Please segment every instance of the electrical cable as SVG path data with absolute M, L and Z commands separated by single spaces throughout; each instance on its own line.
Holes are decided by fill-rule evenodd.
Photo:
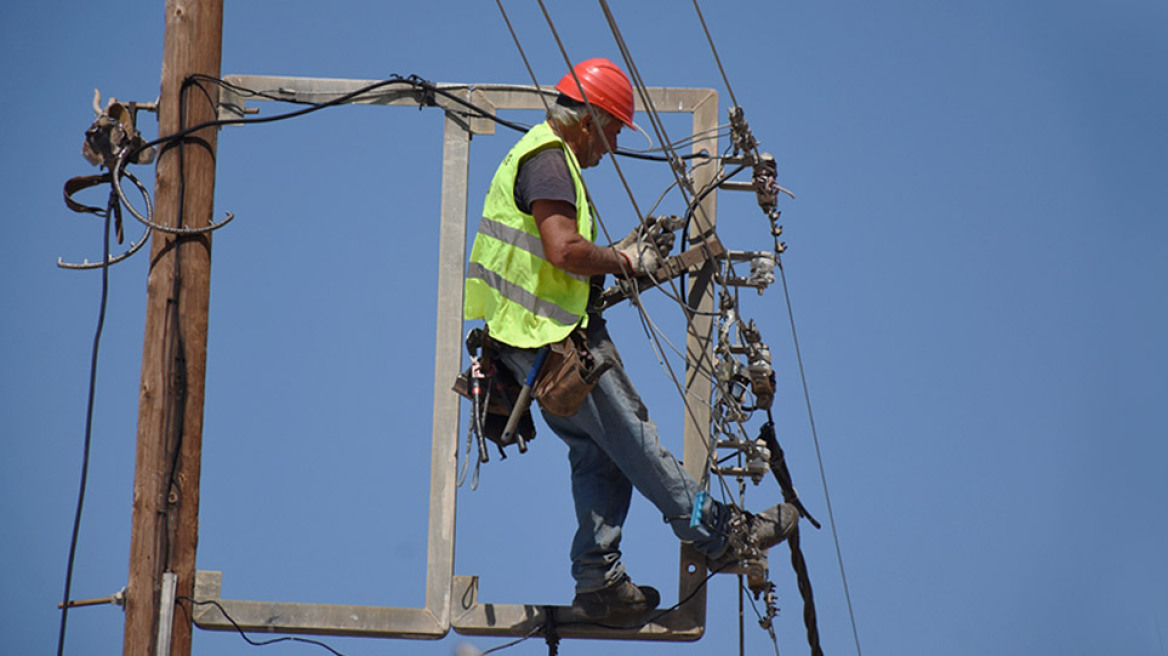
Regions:
M 812 411 L 807 381 L 796 330 L 794 317 L 785 272 L 782 266 L 780 254 L 776 249 L 776 265 L 780 272 L 792 333 L 798 366 L 806 403 L 822 483 L 824 488 L 825 500 L 842 579 L 849 615 L 858 656 L 862 653 L 853 606 L 850 596 L 839 538 L 831 503 L 821 449 Z M 738 106 L 733 91 L 704 18 L 697 0 L 693 0 L 695 9 L 725 83 L 733 105 Z M 792 560 L 801 559 L 796 538 L 792 545 Z M 805 612 L 813 612 L 813 608 L 805 604 Z M 809 637 L 814 618 L 809 621 Z M 754 152 L 757 158 L 757 144 L 753 145 Z M 818 648 L 818 644 L 812 644 L 813 651 Z M 810 596 L 809 588 L 804 596 Z
M 95 405 L 96 383 L 98 359 L 108 300 L 109 281 L 111 209 L 110 204 L 118 202 L 112 191 L 105 215 L 103 245 L 103 258 L 98 319 L 94 335 L 91 353 L 90 370 L 81 473 L 78 496 L 69 550 L 58 638 L 57 655 L 63 656 L 72 580 L 88 475 L 89 460 L 92 442 L 93 415 Z
M 512 641 L 494 647 L 484 651 L 480 652 L 479 656 L 484 656 L 504 650 L 517 645 L 529 639 L 545 629 L 544 625 L 540 624 L 535 627 L 525 635 Z
M 345 95 L 343 100 L 338 97 L 320 103 L 285 97 L 267 92 L 250 89 L 221 79 L 203 75 L 193 76 L 215 83 L 240 95 L 293 104 L 304 104 L 313 107 L 331 106 L 357 100 L 361 95 L 385 86 L 390 82 L 401 82 L 432 95 L 440 95 L 456 103 L 474 111 L 475 116 L 486 118 L 515 131 L 525 132 L 532 126 L 500 118 L 491 112 L 449 91 L 453 89 L 464 89 L 471 88 L 464 84 L 442 85 L 430 82 L 414 74 L 405 77 L 395 74 L 386 80 L 371 83 Z M 432 99 L 423 98 L 419 101 L 423 106 L 434 104 Z M 334 96 L 335 94 L 319 91 L 316 95 Z M 242 119 L 246 122 L 255 122 L 259 119 Z M 267 117 L 272 120 L 278 117 Z
M 646 92 L 646 86 L 606 0 L 600 0 L 601 6 L 630 75 L 652 124 L 662 145 L 672 143 L 665 134 L 665 129 L 654 104 Z M 699 484 L 704 490 L 708 485 L 709 466 L 716 456 L 715 448 L 712 444 L 706 443 L 707 461 Z M 677 165 L 670 166 L 677 180 L 679 188 L 684 198 L 687 191 L 692 192 L 692 186 L 688 178 L 682 176 Z M 713 222 L 705 214 L 704 208 L 698 205 L 697 209 L 705 225 L 699 224 L 699 233 L 704 235 L 713 233 Z M 683 312 L 690 333 L 697 334 L 693 322 L 694 314 L 688 311 L 688 304 L 682 304 L 687 311 Z M 699 350 L 699 359 L 707 359 L 711 357 L 703 350 Z M 669 280 L 669 284 L 680 299 L 680 295 L 673 280 Z M 669 372 L 680 392 L 681 387 L 671 369 Z M 715 376 L 711 381 L 715 388 L 720 382 Z M 671 162 L 677 162 L 676 153 L 671 153 Z M 685 405 L 692 416 L 687 399 Z M 640 307 L 639 297 L 635 300 Z M 705 240 L 700 243 L 705 247 Z M 713 362 L 708 365 L 713 369 Z
M 420 86 L 420 78 L 408 79 L 397 76 L 376 82 L 321 103 L 315 103 L 303 109 L 283 114 L 256 118 L 215 119 L 189 127 L 181 128 L 175 133 L 157 138 L 140 146 L 128 155 L 131 160 L 141 151 L 156 145 L 171 143 L 206 128 L 230 125 L 244 125 L 276 122 L 309 114 L 326 108 L 343 104 L 370 91 L 396 84 Z M 217 84 L 225 82 L 208 76 L 196 75 L 186 79 L 211 81 Z
M 708 138 L 718 138 L 730 135 L 731 131 L 729 130 L 730 124 L 723 124 L 712 128 L 695 132 L 684 138 L 672 143 L 657 147 L 640 150 L 636 149 L 626 149 L 626 152 L 641 153 L 667 152 L 671 151 L 676 153 L 676 149 L 686 146 L 690 146 L 697 141 Z M 699 153 L 683 156 L 678 154 L 678 157 L 693 159 L 694 155 L 701 155 L 701 150 Z M 708 152 L 704 158 L 710 159 Z M 668 161 L 668 157 L 664 157 L 665 160 Z
M 169 500 L 171 493 L 180 488 L 177 478 L 185 435 L 186 402 L 188 398 L 186 348 L 179 317 L 181 302 L 183 245 L 196 237 L 189 235 L 176 235 L 173 243 L 172 284 L 170 297 L 167 301 L 167 310 L 170 314 L 168 322 L 173 328 L 165 332 L 169 338 L 165 348 L 164 360 L 166 371 L 164 379 L 166 392 L 171 395 L 174 403 L 166 403 L 163 424 L 167 434 L 163 452 L 169 451 L 170 462 L 166 474 L 165 498 Z M 167 142 L 159 152 L 159 159 L 172 147 L 177 148 L 177 191 L 175 228 L 184 225 L 186 178 L 185 158 L 187 142 L 186 137 Z M 157 565 L 161 573 L 171 569 L 173 551 L 171 524 L 172 515 L 168 503 L 161 505 L 169 511 L 160 513 L 163 527 L 161 541 L 162 553 Z M 183 81 L 179 99 L 179 134 L 195 134 L 184 130 L 187 120 L 187 93 L 191 87 L 199 87 L 210 102 L 210 97 L 193 76 Z
M 700 208 L 700 204 L 708 195 L 714 191 L 721 185 L 736 175 L 744 169 L 746 165 L 740 165 L 711 182 L 709 185 L 696 195 L 687 208 L 685 218 L 685 226 L 684 230 L 688 232 L 690 226 L 690 222 L 696 211 Z
M 514 30 L 501 0 L 495 0 L 499 9 L 516 46 L 527 71 L 532 79 L 538 94 L 545 107 L 545 111 L 550 113 L 550 108 L 543 94 L 542 89 L 518 38 L 517 34 Z
M 577 76 L 569 56 L 543 0 L 537 0 L 568 69 L 576 83 L 586 106 L 596 124 L 601 123 L 597 113 L 597 109 L 591 104 Z M 644 225 L 646 221 L 645 217 L 640 211 L 635 198 L 619 164 L 614 159 L 613 163 L 636 213 L 640 224 Z M 692 407 L 686 397 L 682 394 L 683 405 L 691 420 L 696 425 L 700 425 Z M 640 312 L 645 311 L 640 301 L 637 287 L 634 283 L 632 286 L 634 303 Z M 611 239 L 598 212 L 594 212 L 594 217 L 611 244 Z M 670 366 L 668 372 L 677 389 L 683 390 L 680 382 Z M 608 153 L 612 155 L 613 147 L 606 140 L 602 140 Z M 705 446 L 708 452 L 712 452 L 712 448 L 707 442 Z M 596 208 L 589 195 L 588 200 L 590 206 Z M 585 184 L 584 189 L 587 195 L 589 190 Z M 681 464 L 675 460 L 676 466 L 680 468 Z
M 857 627 L 854 609 L 851 599 L 838 532 L 834 516 L 820 443 L 814 419 L 807 380 L 797 334 L 791 301 L 785 272 L 778 254 L 776 254 L 777 267 L 780 273 L 790 323 L 796 358 L 809 419 L 811 432 L 815 449 L 821 481 L 823 486 L 827 513 L 833 539 L 852 630 L 858 656 L 862 654 L 860 639 Z
M 664 135 L 663 127 L 657 118 L 655 108 L 644 92 L 645 86 L 639 75 L 620 34 L 619 29 L 603 1 L 601 5 L 605 5 L 606 12 L 615 37 L 621 47 L 623 55 L 632 75 L 638 90 L 642 95 L 642 101 L 646 107 L 655 128 L 658 132 L 658 138 L 663 143 L 668 143 L 668 139 Z M 697 423 L 688 400 L 688 393 L 681 385 L 667 360 L 663 362 L 669 375 L 673 381 L 692 420 Z M 556 33 L 554 25 L 541 0 L 540 4 L 542 8 L 567 64 L 571 66 L 570 59 L 565 52 L 561 41 Z M 661 344 L 656 343 L 659 338 L 658 332 L 651 332 L 647 330 L 647 334 L 655 344 L 654 351 L 661 354 Z M 711 443 L 708 442 L 704 445 L 707 451 L 707 466 L 715 458 L 715 450 Z M 637 287 L 633 287 L 634 296 L 633 301 L 643 316 L 644 312 L 643 306 L 640 302 Z M 681 178 L 675 167 L 674 170 L 675 176 L 678 176 L 678 185 L 684 190 L 689 187 L 688 180 Z M 703 469 L 702 478 L 700 484 L 703 488 L 707 487 L 709 468 L 708 466 Z M 626 188 L 626 192 L 632 197 L 631 193 L 618 164 L 614 161 L 616 167 Z M 715 377 L 709 377 L 710 382 L 717 387 L 721 382 Z M 689 311 L 686 315 L 687 324 L 692 321 L 694 313 Z M 642 317 L 642 326 L 651 326 L 652 322 Z M 709 354 L 702 352 L 700 358 L 709 359 Z M 721 481 L 722 487 L 726 486 L 725 481 Z M 670 280 L 670 286 L 674 287 L 674 283 Z M 713 365 L 711 361 L 708 365 L 711 369 Z M 703 399 L 704 404 L 709 402 Z M 682 306 L 688 308 L 683 302 Z M 697 374 L 701 372 L 690 372 Z M 633 198 L 634 207 L 636 204 Z M 693 327 L 691 323 L 691 332 Z
M 669 374 L 681 396 L 683 404 L 687 411 L 691 420 L 696 426 L 699 423 L 694 414 L 693 409 L 689 402 L 686 391 L 682 386 L 676 375 L 673 371 L 667 360 L 665 360 L 666 367 Z M 540 6 L 565 60 L 565 62 L 575 79 L 575 72 L 572 66 L 571 61 L 556 30 L 553 22 L 542 0 L 539 1 Z M 634 206 L 634 208 L 641 223 L 645 223 L 645 217 L 641 214 L 634 197 L 622 172 L 618 163 L 614 159 L 614 165 Z M 682 604 L 703 588 L 710 578 L 708 575 L 698 587 L 688 596 L 672 608 L 657 616 L 659 618 L 670 612 L 677 609 Z M 635 303 L 643 322 L 650 321 L 643 306 L 639 301 L 636 287 L 634 284 L 633 288 Z M 595 108 L 588 101 L 588 99 L 578 79 L 576 81 L 586 104 L 592 114 L 594 121 L 598 121 Z M 707 452 L 707 463 L 714 457 L 715 450 L 712 444 L 708 440 L 704 445 Z M 660 344 L 657 340 L 657 333 L 649 331 L 650 336 L 655 345 L 655 351 L 660 354 L 661 350 Z M 707 477 L 709 472 L 709 466 L 703 468 L 702 484 L 703 488 L 706 486 Z M 512 29 L 512 35 L 522 55 L 522 48 L 517 36 Z M 501 1 L 497 0 L 499 7 L 510 27 L 510 22 L 506 17 L 506 13 L 502 6 Z M 594 216 L 603 229 L 603 224 L 600 220 L 599 213 L 594 211 Z M 612 147 L 606 140 L 605 144 L 610 154 L 612 154 Z M 538 89 L 538 83 L 534 78 L 534 74 L 528 66 L 529 73 L 533 75 L 533 79 Z M 587 199 L 591 207 L 596 208 L 590 197 Z M 679 177 L 679 185 L 684 186 L 684 181 Z M 687 322 L 692 321 L 692 317 L 687 314 Z M 712 382 L 717 383 L 716 379 L 711 378 Z M 711 360 L 709 367 L 714 366 Z M 704 354 L 705 358 L 709 358 L 708 354 Z M 661 141 L 664 143 L 665 139 L 661 137 Z M 585 193 L 587 193 L 587 187 L 585 187 Z M 725 482 L 723 481 L 723 487 L 725 487 Z M 526 61 L 525 54 L 523 59 Z M 576 176 L 579 177 L 579 171 Z M 651 107 L 651 103 L 647 105 Z M 571 158 L 567 158 L 571 162 Z
M 725 84 L 733 106 L 739 106 L 734 94 L 727 75 L 724 69 L 713 40 L 705 21 L 697 0 L 693 0 L 694 6 L 701 24 L 711 48 L 711 50 Z
M 742 610 L 741 603 L 744 596 L 750 603 L 751 609 L 759 620 L 760 624 L 764 622 L 763 614 L 759 612 L 757 605 L 752 597 L 744 594 L 749 590 L 742 582 L 742 575 L 739 575 L 739 589 L 740 611 Z M 778 641 L 773 628 L 769 628 L 768 632 L 774 646 L 775 656 L 780 656 Z M 740 651 L 743 648 L 740 644 Z
M 533 126 L 505 119 L 486 109 L 449 91 L 456 88 L 466 88 L 465 85 L 440 86 L 416 75 L 404 77 L 397 75 L 383 81 L 376 82 L 342 96 L 318 103 L 283 97 L 271 93 L 250 89 L 221 79 L 203 75 L 196 75 L 191 78 L 209 81 L 243 96 L 263 98 L 274 101 L 310 105 L 307 109 L 280 115 L 250 119 L 225 119 L 201 126 L 247 124 L 271 122 L 298 117 L 316 110 L 347 103 L 369 92 L 395 82 L 411 85 L 418 89 L 444 97 L 472 111 L 474 116 L 484 118 L 523 134 Z M 624 157 L 652 161 L 668 161 L 665 157 L 634 150 L 617 148 L 615 154 Z M 699 152 L 686 155 L 681 159 L 708 159 L 710 155 Z M 546 92 L 537 84 L 537 89 L 542 99 Z M 155 145 L 153 141 L 143 147 Z M 525 65 L 531 70 L 524 56 Z
M 631 54 L 617 26 L 606 0 L 600 0 L 600 5 L 605 16 L 629 73 L 644 106 L 645 111 L 665 153 L 671 156 L 675 154 L 672 150 L 671 143 L 666 136 L 663 124 L 654 104 L 646 91 L 646 86 L 632 60 Z M 682 178 L 677 167 L 673 167 L 673 172 L 678 181 L 679 187 L 683 189 L 690 189 L 689 181 Z
M 668 137 L 656 107 L 647 93 L 647 88 L 633 59 L 614 17 L 605 0 L 600 1 L 601 6 L 635 87 L 640 95 L 646 112 L 669 161 L 679 190 L 684 198 L 694 190 L 688 177 L 683 176 L 676 163 L 682 158 L 672 151 L 672 142 Z M 699 313 L 684 301 L 684 278 L 681 291 L 671 278 L 668 282 L 673 292 L 672 298 L 683 308 L 688 332 L 692 334 L 699 334 L 693 322 L 694 317 L 706 314 Z M 667 366 L 669 374 L 681 396 L 692 421 L 697 424 L 689 404 L 686 391 L 681 385 L 671 367 Z M 707 467 L 703 468 L 699 485 L 704 490 L 707 486 L 708 466 L 716 456 L 715 449 L 708 441 L 705 445 L 707 453 Z M 697 376 L 704 363 L 708 371 L 713 372 L 713 363 L 703 348 L 698 350 L 698 362 L 691 374 Z M 633 287 L 636 305 L 644 312 L 637 288 Z M 713 387 L 717 387 L 720 381 L 712 375 L 709 379 Z M 653 287 L 663 291 L 661 284 L 654 281 Z M 649 336 L 656 342 L 660 337 L 655 333 Z M 703 230 L 702 234 L 712 233 L 712 227 L 708 230 Z M 689 140 L 695 140 L 693 135 Z
M 144 184 L 135 176 L 131 173 L 122 169 L 124 162 L 124 153 L 114 166 L 114 171 L 99 177 L 105 181 L 110 182 L 121 203 L 125 205 L 137 216 L 135 211 L 125 198 L 118 181 L 120 175 L 129 178 L 139 190 L 147 207 L 147 213 L 152 214 L 150 195 Z M 140 238 L 136 241 L 132 241 L 127 250 L 117 256 L 107 257 L 101 262 L 89 263 L 87 259 L 81 263 L 66 263 L 62 258 L 58 258 L 57 266 L 64 269 L 79 270 L 95 269 L 107 266 L 106 261 L 111 266 L 124 260 L 133 255 L 145 245 L 149 239 L 150 230 L 147 226 Z M 69 192 L 69 181 L 66 185 L 67 199 Z M 120 212 L 120 206 L 116 206 L 116 211 Z
M 179 596 L 178 601 L 186 601 L 195 605 L 211 605 L 216 607 L 247 643 L 253 646 L 265 646 L 286 641 L 297 642 L 315 645 L 325 649 L 336 656 L 346 656 L 323 641 L 292 636 L 284 636 L 276 638 L 258 641 L 252 639 L 226 611 L 218 601 L 212 600 L 199 601 L 185 596 Z
M 638 89 L 641 88 L 639 77 L 625 45 L 609 9 L 606 0 L 599 0 L 609 21 L 612 30 L 621 48 L 622 53 L 626 59 L 626 63 L 629 67 L 631 72 L 638 81 Z M 727 76 L 719 58 L 711 36 L 707 27 L 696 0 L 694 0 L 694 4 L 712 50 L 734 105 L 737 106 L 737 102 L 735 98 Z M 805 604 L 805 613 L 810 613 L 810 619 L 808 623 L 809 638 L 812 638 L 812 644 L 813 650 L 818 648 L 817 636 L 813 636 L 814 620 L 814 611 L 812 606 Z M 833 521 L 833 534 L 836 540 L 837 552 L 840 558 L 841 570 L 841 574 L 843 572 L 842 561 L 842 557 L 839 553 L 838 537 L 835 533 Z M 849 612 L 852 616 L 853 630 L 855 634 L 855 621 L 849 597 Z M 800 355 L 800 372 L 803 379 L 806 393 L 806 380 L 803 372 Z M 691 211 L 694 206 L 700 207 L 700 199 L 696 197 L 691 206 Z M 702 194 L 708 193 L 718 185 L 713 184 Z M 820 460 L 821 476 L 825 479 L 822 463 L 822 457 Z M 724 179 L 729 177 L 738 172 L 742 167 L 739 168 L 727 175 Z M 810 590 L 803 591 L 801 584 L 801 592 L 804 592 L 804 597 L 809 597 Z M 859 652 L 859 643 L 858 632 L 856 636 L 857 651 Z M 691 213 L 687 210 L 687 233 L 688 231 L 688 219 Z M 757 157 L 757 147 L 754 145 L 755 153 Z M 818 440 L 816 440 L 817 453 L 818 451 Z M 826 480 L 824 480 L 825 488 L 826 490 Z M 845 581 L 845 593 L 846 591 L 846 579 Z M 829 505 L 829 515 L 830 513 L 830 502 Z M 779 256 L 776 252 L 776 258 Z
M 671 148 L 671 142 L 666 135 L 664 125 L 654 104 L 646 91 L 646 86 L 633 59 L 626 43 L 606 0 L 600 0 L 600 4 L 623 59 L 637 90 L 641 97 L 645 110 L 664 149 L 669 156 L 669 161 L 674 164 L 671 168 L 678 182 L 679 187 L 683 194 L 687 191 L 693 191 L 691 182 L 680 173 L 679 167 L 676 163 L 681 159 Z
M 571 76 L 595 125 L 603 125 L 598 109 L 591 101 L 579 78 L 551 17 L 543 0 L 537 0 Z M 640 224 L 645 224 L 645 217 L 641 212 L 627 180 L 620 166 L 614 159 L 614 167 L 630 201 Z M 597 212 L 596 218 L 609 242 L 613 241 Z M 608 143 L 608 139 L 600 139 L 604 144 L 607 153 L 612 156 L 614 152 L 614 145 Z M 595 207 L 590 198 L 588 203 Z

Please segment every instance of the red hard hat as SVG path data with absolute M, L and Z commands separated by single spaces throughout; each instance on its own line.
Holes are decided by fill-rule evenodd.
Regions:
M 593 58 L 578 63 L 573 69 L 579 85 L 571 72 L 565 75 L 555 87 L 560 92 L 578 102 L 584 102 L 587 95 L 587 101 L 607 111 L 627 126 L 633 128 L 634 99 L 632 86 L 627 76 L 617 65 L 605 58 Z M 583 95 L 579 90 L 583 87 Z

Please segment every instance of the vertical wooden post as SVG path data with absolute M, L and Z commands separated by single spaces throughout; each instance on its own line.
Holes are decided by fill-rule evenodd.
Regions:
M 152 236 L 141 381 L 123 656 L 152 656 L 156 653 L 161 583 L 165 571 L 177 575 L 177 598 L 193 595 L 196 549 L 207 332 L 211 235 L 176 236 L 156 231 Z M 222 0 L 166 0 L 159 131 L 161 137 L 215 118 L 218 88 L 190 86 L 183 92 L 184 82 L 196 74 L 219 78 L 222 34 Z M 174 227 L 202 227 L 211 223 L 214 193 L 216 128 L 208 128 L 161 148 L 156 172 L 154 221 L 159 224 Z M 169 654 L 187 656 L 191 646 L 191 615 L 188 611 L 176 610 Z

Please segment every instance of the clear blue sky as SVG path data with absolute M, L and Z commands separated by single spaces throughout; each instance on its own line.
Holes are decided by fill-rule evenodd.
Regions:
M 1168 523 L 1165 519 L 1168 280 L 1165 184 L 1168 173 L 1168 4 L 1147 1 L 989 2 L 703 3 L 703 8 L 739 103 L 797 199 L 783 202 L 788 281 L 861 644 L 866 655 L 1168 654 Z M 220 133 L 216 213 L 239 217 L 214 237 L 199 569 L 223 570 L 225 598 L 422 606 L 428 481 L 441 123 L 439 111 L 357 106 L 272 125 L 226 128 Z M 80 471 L 89 358 L 100 293 L 100 274 L 59 271 L 56 260 L 100 259 L 100 220 L 68 212 L 60 198 L 65 179 L 94 171 L 79 155 L 94 88 L 123 100 L 154 100 L 161 71 L 162 3 L 49 1 L 0 7 L 5 129 L 0 161 L 8 227 L 0 261 L 0 496 L 3 653 L 52 653 Z M 222 73 L 377 79 L 411 72 L 435 81 L 527 84 L 530 80 L 494 3 L 226 3 Z M 545 428 L 529 454 L 486 466 L 479 490 L 460 489 L 456 573 L 481 576 L 484 600 L 568 604 L 572 594 L 567 555 L 572 526 L 564 446 Z M 114 266 L 100 362 L 90 473 L 72 596 L 107 596 L 125 585 L 147 257 Z M 719 88 L 723 115 L 730 101 L 690 3 L 660 1 L 611 3 L 639 69 L 650 85 Z M 827 513 L 781 291 L 775 287 L 748 307 L 774 349 L 779 379 L 778 424 L 793 475 L 810 510 L 825 521 Z M 631 310 L 610 313 L 623 354 L 670 446 L 680 453 L 681 406 Z M 732 577 L 711 583 L 709 633 L 697 644 L 564 642 L 562 654 L 736 654 L 737 598 Z M 832 537 L 827 529 L 804 535 L 826 653 L 855 653 Z M 636 498 L 624 546 L 632 575 L 674 597 L 677 542 L 645 500 Z M 598 5 L 548 3 L 572 58 L 619 55 Z M 70 612 L 67 654 L 119 653 L 124 615 L 112 605 Z M 555 83 L 566 69 L 537 5 L 511 1 L 505 4 L 542 82 Z M 485 649 L 502 641 L 453 635 L 439 642 L 323 638 L 344 654 L 450 654 L 464 641 Z M 783 613 L 776 626 L 782 654 L 806 653 L 798 594 L 781 548 L 771 563 Z M 751 199 L 720 194 L 719 219 L 733 248 L 766 248 L 766 225 Z M 633 223 L 632 207 L 607 162 L 588 176 L 609 230 L 622 235 Z M 472 143 L 470 216 L 474 219 L 493 166 L 515 137 L 504 130 Z M 253 654 L 236 634 L 196 632 L 195 654 Z M 638 171 L 637 203 L 651 205 L 669 179 L 659 168 L 628 164 Z M 747 506 L 760 510 L 780 496 L 771 480 L 748 491 Z M 747 616 L 747 652 L 773 654 L 770 642 Z M 680 331 L 678 312 L 659 302 L 649 309 L 667 332 Z M 284 643 L 263 653 L 327 653 L 313 646 Z M 547 648 L 536 638 L 503 653 L 543 654 Z

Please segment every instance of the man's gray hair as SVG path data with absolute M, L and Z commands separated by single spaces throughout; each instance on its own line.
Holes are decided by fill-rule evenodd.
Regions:
M 584 103 L 576 101 L 565 95 L 561 94 L 554 103 L 549 106 L 547 113 L 548 120 L 561 126 L 570 126 L 579 124 L 585 115 L 589 114 L 588 106 Z M 617 120 L 611 114 L 597 106 L 593 105 L 598 119 L 598 127 L 603 131 L 612 121 Z

